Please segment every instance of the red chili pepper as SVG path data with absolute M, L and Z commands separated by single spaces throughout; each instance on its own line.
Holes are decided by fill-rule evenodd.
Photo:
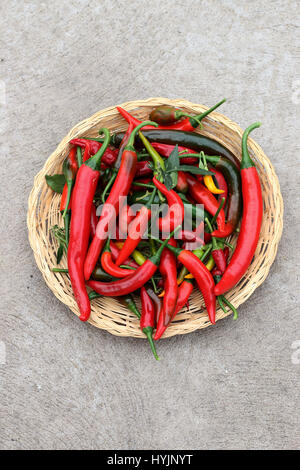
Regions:
M 241 172 L 243 203 L 243 215 L 239 234 L 235 250 L 228 266 L 222 278 L 215 288 L 216 295 L 221 295 L 230 289 L 242 278 L 249 266 L 253 258 L 257 245 L 261 227 L 263 212 L 263 206 L 262 195 L 259 177 L 254 163 L 250 157 L 247 146 L 247 139 L 250 132 L 254 129 L 260 126 L 260 123 L 255 123 L 247 128 L 244 132 L 242 139 L 242 149 Z
M 109 130 L 105 128 L 100 130 L 105 134 L 105 142 L 97 154 L 81 165 L 78 171 L 73 193 L 72 206 L 72 214 L 70 228 L 70 237 L 68 251 L 68 266 L 69 274 L 75 298 L 79 307 L 80 313 L 80 320 L 87 321 L 90 315 L 91 307 L 85 284 L 83 271 L 84 261 L 88 246 L 91 224 L 91 211 L 93 200 L 100 174 L 99 171 L 102 156 L 110 140 Z
M 152 146 L 160 155 L 165 157 L 169 157 L 175 147 L 174 145 L 160 143 L 158 142 L 152 142 Z M 190 164 L 192 165 L 196 163 L 198 164 L 199 162 L 199 158 L 187 157 L 181 159 L 181 164 Z M 183 152 L 188 153 L 193 153 L 197 154 L 196 150 L 189 149 L 185 147 L 178 146 L 178 152 L 181 153 Z
M 164 324 L 167 325 L 170 321 L 175 310 L 178 292 L 177 279 L 177 263 L 176 256 L 166 248 L 165 248 L 162 254 L 160 262 L 159 269 L 164 281 L 164 286 L 165 294 L 163 298 L 163 309 L 162 313 L 163 319 Z M 176 247 L 177 245 L 176 241 L 172 238 L 169 242 L 170 246 Z
M 123 138 L 119 147 L 118 155 L 117 159 L 115 163 L 115 168 L 119 169 L 121 165 L 122 160 L 122 156 L 126 146 L 127 145 L 131 134 L 135 127 L 132 123 L 129 123 L 129 125 L 126 132 L 125 133 Z
M 184 279 L 184 280 L 180 285 L 178 289 L 178 294 L 176 308 L 172 317 L 171 321 L 174 319 L 177 314 L 185 305 L 188 301 L 193 289 L 193 284 L 191 279 Z M 155 332 L 154 340 L 159 340 L 166 329 L 168 325 L 164 325 L 163 318 L 162 314 L 160 316 L 157 325 L 156 334 Z
M 94 237 L 96 233 L 96 229 L 98 221 L 98 217 L 96 213 L 96 208 L 94 204 L 92 204 L 91 211 L 91 231 L 90 235 L 92 239 Z
M 200 290 L 202 293 L 208 314 L 210 320 L 212 324 L 215 324 L 216 298 L 214 291 L 215 284 L 212 275 L 205 265 L 202 262 L 195 254 L 188 250 L 183 250 L 179 249 L 167 244 L 167 248 L 175 254 L 180 262 L 183 264 L 194 277 Z
M 141 208 L 136 217 L 132 221 L 129 226 L 127 238 L 124 244 L 116 262 L 116 265 L 119 266 L 128 258 L 135 249 L 140 242 L 147 228 L 149 221 L 151 217 L 151 206 L 153 202 L 154 198 L 156 194 L 156 190 L 154 190 L 148 203 Z
M 176 187 L 176 190 L 182 193 L 186 193 L 188 190 L 188 185 L 187 180 L 186 173 L 182 172 L 183 171 L 179 171 L 177 172 L 178 176 Z
M 223 190 L 223 193 L 219 195 L 218 200 L 219 204 L 221 200 L 221 198 L 225 198 L 225 204 L 227 199 L 228 193 L 228 187 L 226 181 L 226 180 L 221 172 L 213 168 L 209 168 L 209 170 L 213 172 L 219 189 Z M 199 180 L 199 178 L 198 177 L 202 175 L 197 175 L 197 179 Z
M 140 293 L 141 298 L 142 312 L 140 320 L 140 327 L 142 331 L 147 337 L 151 347 L 153 353 L 155 358 L 159 360 L 155 347 L 152 336 L 155 323 L 155 310 L 154 305 L 152 301 L 145 288 L 146 287 L 142 287 Z
M 124 268 L 124 269 L 119 267 L 113 262 L 111 253 L 109 247 L 109 241 L 108 239 L 105 246 L 101 256 L 101 265 L 104 271 L 111 275 L 112 276 L 118 278 L 123 278 L 132 275 L 132 270 Z
M 123 204 L 121 208 L 120 207 L 119 218 L 119 233 L 120 239 L 125 239 L 127 236 L 130 223 L 135 219 L 135 215 L 128 204 Z M 124 263 L 119 263 L 122 264 Z
M 212 250 L 211 254 L 216 265 L 216 266 L 221 273 L 222 274 L 224 273 L 227 265 L 225 255 L 223 249 L 224 248 L 219 247 L 215 237 L 212 236 Z M 206 224 L 207 224 L 210 231 L 212 234 L 213 230 L 212 227 L 208 219 L 206 219 Z
M 224 99 L 218 103 L 204 112 L 200 114 L 193 117 L 189 117 L 173 124 L 169 125 L 158 126 L 158 129 L 169 129 L 187 131 L 192 131 L 200 125 L 201 120 L 217 108 L 227 100 Z M 128 123 L 130 123 L 135 126 L 139 125 L 141 121 L 137 119 L 121 107 L 117 107 L 117 109 L 122 116 L 126 119 Z M 145 129 L 153 129 L 153 125 L 145 126 Z
M 86 281 L 90 278 L 106 239 L 108 235 L 107 231 L 111 223 L 118 214 L 120 198 L 127 196 L 136 171 L 137 155 L 133 146 L 135 137 L 140 128 L 144 126 L 151 121 L 147 121 L 134 129 L 131 134 L 127 144 L 124 149 L 122 156 L 121 165 L 114 183 L 109 195 L 105 203 L 97 226 L 96 235 L 93 239 L 88 251 L 84 266 L 84 274 Z
M 153 177 L 153 182 L 159 191 L 166 197 L 169 207 L 168 213 L 163 217 L 162 217 L 157 220 L 157 224 L 160 230 L 164 233 L 168 233 L 176 227 L 182 223 L 184 216 L 184 205 L 179 195 L 173 190 L 167 190 L 166 186 L 162 183 L 157 180 L 156 177 Z
M 152 175 L 153 171 L 150 167 L 149 165 L 149 161 L 145 160 L 146 161 L 141 161 L 137 162 L 136 169 L 135 178 L 141 177 L 149 175 Z
M 92 156 L 96 154 L 102 146 L 101 142 L 97 141 L 82 139 L 76 139 L 71 139 L 70 143 L 78 146 L 85 149 L 83 157 L 83 163 Z M 112 166 L 115 162 L 117 160 L 118 150 L 114 150 L 108 147 L 105 152 L 102 158 L 101 165 L 101 170 L 105 166 Z
M 152 288 L 148 287 L 146 289 L 148 294 L 150 297 L 154 305 L 155 313 L 155 326 L 157 325 L 160 313 L 162 309 L 163 303 L 161 298 L 156 295 Z
M 68 172 L 70 176 L 69 181 L 65 183 L 62 195 L 60 206 L 60 211 L 66 212 L 66 205 L 68 204 L 68 208 L 67 210 L 71 209 L 71 200 L 72 180 L 74 183 L 78 169 L 77 156 L 77 152 L 76 147 L 72 147 L 67 158 L 65 160 L 63 166 L 68 168 Z M 68 203 L 69 198 L 69 205 Z M 64 172 L 65 174 L 65 169 Z
M 145 283 L 149 281 L 156 271 L 157 270 L 161 255 L 164 248 L 167 244 L 171 236 L 175 234 L 173 231 L 169 238 L 165 240 L 156 253 L 144 262 L 132 275 L 122 279 L 116 281 L 108 282 L 89 281 L 88 284 L 90 287 L 98 293 L 104 296 L 120 296 L 128 294 L 142 287 Z
M 110 241 L 110 248 L 112 256 L 112 259 L 115 263 L 117 259 L 121 250 L 119 250 L 119 249 L 113 241 Z M 136 268 L 140 267 L 139 266 L 135 261 L 129 258 L 122 263 L 125 265 L 130 266 Z
M 217 275 L 221 277 L 224 272 L 225 271 L 221 272 L 221 271 L 216 265 L 211 272 L 212 272 L 213 277 Z M 226 265 L 227 267 L 227 263 L 229 256 L 229 248 L 226 246 L 223 250 Z
M 190 193 L 195 200 L 199 203 L 204 205 L 204 207 L 210 214 L 214 216 L 217 211 L 219 207 L 219 203 L 214 196 L 205 186 L 200 183 L 194 178 L 191 175 L 187 174 L 187 181 L 189 185 L 189 189 Z M 216 220 L 218 228 L 218 237 L 222 238 L 227 236 L 231 234 L 233 230 L 233 227 L 231 223 L 225 224 L 225 213 L 223 209 L 221 209 L 218 215 Z M 217 234 L 216 231 L 211 234 L 214 236 Z

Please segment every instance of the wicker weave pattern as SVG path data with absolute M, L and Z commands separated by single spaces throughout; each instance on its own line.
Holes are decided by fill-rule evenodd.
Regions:
M 38 266 L 46 282 L 56 297 L 69 307 L 75 314 L 79 315 L 77 305 L 74 299 L 68 275 L 61 273 L 52 273 L 51 268 L 56 266 L 57 243 L 49 230 L 54 224 L 63 225 L 59 211 L 60 195 L 54 194 L 45 182 L 45 175 L 61 172 L 63 160 L 69 151 L 69 141 L 74 138 L 85 136 L 97 136 L 99 127 L 108 127 L 112 132 L 126 129 L 127 124 L 114 107 L 110 107 L 99 112 L 76 125 L 62 141 L 46 162 L 42 170 L 35 176 L 33 189 L 30 194 L 27 221 L 29 233 L 29 239 Z M 250 155 L 254 160 L 260 175 L 264 205 L 263 222 L 259 242 L 253 261 L 246 274 L 241 281 L 226 295 L 236 308 L 247 300 L 256 288 L 264 281 L 275 258 L 283 227 L 283 203 L 278 180 L 272 165 L 258 144 L 249 138 Z M 119 336 L 143 337 L 137 320 L 117 299 L 104 297 L 92 301 L 91 324 Z M 241 159 L 241 143 L 242 129 L 236 124 L 222 114 L 214 112 L 203 121 L 204 127 L 201 133 L 220 141 Z M 194 288 L 190 303 L 189 312 L 185 307 L 167 330 L 163 337 L 168 337 L 178 334 L 185 334 L 210 325 L 200 292 Z M 147 119 L 153 107 L 162 104 L 174 105 L 190 113 L 200 113 L 208 108 L 183 100 L 171 100 L 164 98 L 150 98 L 150 99 L 124 103 L 122 106 L 141 120 Z M 216 319 L 220 320 L 226 316 L 222 310 L 218 308 Z M 67 268 L 67 261 L 65 255 L 60 265 Z M 231 242 L 235 245 L 236 235 L 231 238 Z

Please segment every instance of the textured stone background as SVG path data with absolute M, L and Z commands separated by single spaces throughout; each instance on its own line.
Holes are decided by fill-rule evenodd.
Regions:
M 299 129 L 300 106 L 299 33 L 299 1 L 255 0 L 249 3 L 236 0 L 179 1 L 54 0 L 50 2 L 9 0 L 1 3 L 0 91 L 1 95 L 1 239 L 0 418 L 0 446 L 6 449 L 115 449 L 299 448 L 299 388 L 300 366 L 292 363 L 292 344 L 300 339 L 299 314 Z M 26 222 L 27 202 L 34 176 L 71 126 L 100 109 L 117 103 L 152 96 L 183 97 L 192 101 L 211 105 L 225 96 L 228 100 L 221 110 L 243 127 L 259 118 L 264 124 L 254 136 L 271 159 L 279 175 L 285 204 L 285 229 L 276 260 L 266 281 L 240 309 L 239 322 L 227 319 L 204 331 L 162 341 L 158 349 L 163 360 L 159 363 L 152 360 L 147 343 L 140 340 L 118 338 L 79 322 L 77 318 L 60 303 L 46 286 L 36 266 L 27 238 Z

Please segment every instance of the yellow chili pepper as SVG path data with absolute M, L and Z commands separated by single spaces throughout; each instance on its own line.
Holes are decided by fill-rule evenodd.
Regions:
M 212 175 L 205 175 L 203 179 L 204 179 L 205 186 L 206 186 L 211 193 L 216 194 L 220 194 L 224 192 L 224 190 L 220 189 L 217 188 L 214 182 Z

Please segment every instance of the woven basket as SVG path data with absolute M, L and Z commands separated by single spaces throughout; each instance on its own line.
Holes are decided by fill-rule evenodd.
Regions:
M 74 138 L 97 136 L 99 127 L 107 127 L 112 131 L 126 130 L 127 124 L 113 106 L 97 113 L 76 125 L 62 141 L 46 162 L 42 170 L 35 176 L 33 189 L 30 194 L 27 220 L 29 233 L 29 240 L 38 266 L 47 284 L 56 296 L 78 316 L 79 312 L 73 296 L 71 285 L 67 274 L 51 272 L 51 268 L 56 266 L 57 243 L 49 229 L 55 224 L 63 226 L 62 218 L 59 211 L 60 195 L 53 193 L 45 181 L 45 175 L 62 172 L 62 163 L 69 150 L 69 141 Z M 236 307 L 242 304 L 265 279 L 275 258 L 283 227 L 283 203 L 278 180 L 272 165 L 260 147 L 250 137 L 248 143 L 251 156 L 255 162 L 260 176 L 264 206 L 263 222 L 256 252 L 252 262 L 244 277 L 227 295 L 228 300 Z M 121 336 L 144 337 L 139 328 L 138 320 L 115 298 L 103 297 L 92 301 L 90 323 L 115 335 Z M 203 121 L 204 127 L 201 133 L 219 141 L 232 151 L 240 160 L 241 156 L 241 143 L 242 129 L 224 115 L 214 112 Z M 198 289 L 194 289 L 190 300 L 189 311 L 185 308 L 180 312 L 165 333 L 164 338 L 179 334 L 185 334 L 210 325 L 201 294 Z M 153 107 L 163 104 L 167 104 L 179 107 L 189 113 L 200 113 L 208 108 L 183 100 L 171 100 L 164 98 L 150 98 L 150 99 L 124 103 L 120 105 L 143 121 L 147 118 Z M 220 320 L 231 313 L 226 314 L 219 308 L 215 319 Z M 67 268 L 67 261 L 64 255 L 60 266 Z M 236 244 L 236 235 L 231 238 L 231 243 Z M 139 298 L 137 302 L 140 308 Z

